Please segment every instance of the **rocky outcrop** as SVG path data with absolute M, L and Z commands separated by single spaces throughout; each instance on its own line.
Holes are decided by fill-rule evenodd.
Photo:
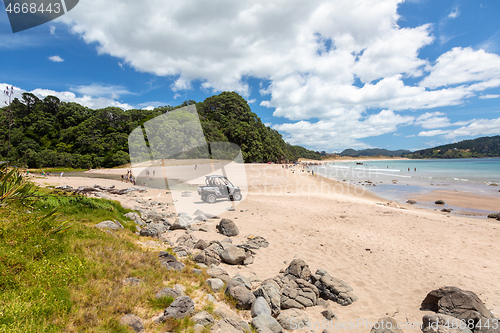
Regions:
M 343 306 L 349 305 L 356 301 L 358 298 L 354 295 L 353 290 L 351 287 L 341 280 L 333 277 L 329 275 L 326 271 L 322 270 L 317 270 L 315 274 L 312 277 L 314 284 L 318 289 L 321 297 L 325 299 L 334 301 Z
M 317 287 L 310 283 L 305 280 L 299 278 L 291 279 L 287 276 L 281 278 L 281 308 L 284 309 L 297 308 L 301 309 L 307 307 L 311 307 L 317 304 L 317 301 L 319 294 Z
M 261 297 L 265 299 L 269 306 L 271 310 L 271 314 L 275 317 L 280 314 L 281 310 L 281 296 L 280 287 L 273 279 L 269 279 L 264 281 L 258 289 L 253 292 L 256 297 Z
M 204 264 L 208 266 L 213 265 L 219 265 L 221 261 L 220 256 L 223 250 L 222 246 L 218 243 L 217 242 L 213 242 L 210 246 L 205 249 L 194 257 L 194 261 L 200 263 Z
M 311 277 L 311 271 L 309 267 L 305 262 L 304 260 L 300 259 L 294 259 L 289 265 L 285 271 L 284 274 L 290 278 L 294 278 L 301 279 L 307 281 L 309 281 Z
M 277 320 L 268 314 L 260 314 L 260 315 L 253 318 L 252 320 L 252 324 L 259 333 L 281 333 L 283 330 L 281 326 Z
M 283 328 L 287 330 L 293 330 L 303 328 L 310 326 L 310 322 L 308 316 L 303 311 L 296 309 L 289 309 L 287 310 L 283 310 L 280 314 L 276 319 Z
M 215 320 L 213 316 L 207 312 L 205 311 L 201 311 L 203 312 L 200 312 L 191 317 L 191 318 L 195 323 L 200 325 L 205 326 L 215 323 Z
M 235 246 L 231 246 L 225 249 L 224 249 L 220 255 L 221 258 L 223 262 L 233 265 L 239 265 L 243 264 L 247 256 L 245 250 L 239 247 Z
M 249 290 L 240 282 L 235 280 L 231 280 L 226 287 L 225 293 L 233 298 L 237 301 L 237 307 L 240 309 L 249 310 L 255 300 L 254 294 Z

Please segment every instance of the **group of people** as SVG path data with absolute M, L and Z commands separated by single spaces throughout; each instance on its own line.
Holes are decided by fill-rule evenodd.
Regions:
M 126 175 L 121 175 L 121 179 L 122 183 L 123 181 L 133 183 L 131 184 L 136 185 L 136 179 L 133 175 L 131 170 L 127 170 L 127 171 Z

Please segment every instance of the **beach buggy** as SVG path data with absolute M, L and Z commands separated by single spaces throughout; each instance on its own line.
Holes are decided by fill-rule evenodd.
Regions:
M 239 187 L 235 186 L 224 176 L 216 175 L 211 176 L 206 176 L 205 183 L 207 184 L 204 186 L 198 187 L 198 194 L 200 195 L 203 202 L 211 203 L 215 203 L 219 198 L 228 198 L 232 201 L 240 201 L 242 198 L 241 192 Z

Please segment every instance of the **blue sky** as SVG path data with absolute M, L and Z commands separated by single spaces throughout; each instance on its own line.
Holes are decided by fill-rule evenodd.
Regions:
M 74 9 L 59 19 L 13 35 L 4 7 L 0 5 L 0 89 L 6 84 L 15 86 L 17 97 L 26 90 L 39 96 L 54 95 L 65 101 L 73 101 L 95 108 L 114 105 L 124 108 L 142 108 L 179 104 L 188 99 L 199 101 L 225 90 L 236 91 L 244 97 L 263 122 L 279 131 L 287 141 L 313 149 L 337 152 L 350 148 L 418 149 L 471 138 L 500 134 L 500 0 L 439 1 L 421 0 L 404 1 L 396 0 L 288 0 L 240 2 L 232 0 L 204 1 L 149 0 L 141 2 L 129 0 L 81 0 Z

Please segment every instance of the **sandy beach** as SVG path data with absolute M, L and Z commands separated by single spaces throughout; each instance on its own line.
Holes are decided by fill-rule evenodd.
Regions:
M 372 323 L 385 316 L 392 316 L 398 322 L 417 325 L 428 311 L 419 311 L 421 302 L 431 290 L 448 285 L 475 292 L 496 316 L 500 316 L 500 248 L 497 243 L 500 236 L 500 222 L 492 219 L 479 219 L 456 216 L 381 199 L 355 186 L 322 178 L 297 169 L 284 169 L 279 165 L 247 164 L 248 196 L 236 206 L 235 211 L 224 212 L 221 217 L 233 219 L 241 233 L 232 240 L 238 245 L 249 235 L 264 236 L 269 242 L 269 247 L 258 250 L 254 263 L 248 266 L 220 265 L 231 274 L 255 275 L 261 280 L 274 277 L 296 257 L 306 260 L 313 272 L 320 268 L 351 285 L 359 300 L 351 305 L 343 307 L 331 301 L 326 302 L 341 323 L 354 323 L 359 332 L 369 332 Z M 130 195 L 106 195 L 109 199 L 119 200 L 125 208 L 139 209 L 141 199 L 158 201 L 164 212 L 174 212 L 172 205 L 166 205 L 171 199 L 163 190 L 147 188 L 147 192 Z M 104 186 L 114 185 L 118 188 L 132 187 L 129 183 L 106 179 L 70 177 L 34 178 L 39 185 L 69 185 L 74 187 L 98 184 Z M 194 237 L 208 240 L 219 240 L 225 237 L 215 231 L 216 220 L 209 220 L 209 233 L 198 231 L 193 232 Z M 305 310 L 312 322 L 321 323 L 324 307 L 316 306 Z M 469 206 L 481 208 L 480 198 L 463 197 Z M 185 232 L 179 230 L 168 233 L 173 241 Z M 404 332 L 421 332 L 418 327 L 408 327 Z M 443 200 L 449 200 L 446 193 L 442 193 Z

